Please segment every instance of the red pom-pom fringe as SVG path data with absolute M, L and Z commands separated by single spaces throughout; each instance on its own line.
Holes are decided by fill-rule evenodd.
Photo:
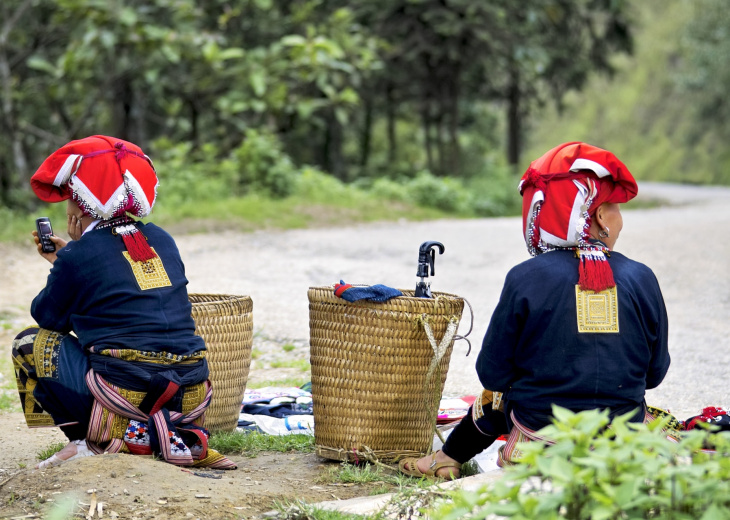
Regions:
M 599 292 L 615 286 L 613 274 L 609 263 L 605 258 L 601 259 L 597 259 L 590 255 L 581 255 L 579 269 L 579 285 L 582 290 L 590 290 L 595 292 Z
M 135 228 L 130 232 L 121 233 L 125 246 L 133 261 L 140 262 L 144 262 L 157 257 L 157 254 L 152 250 L 143 234 Z

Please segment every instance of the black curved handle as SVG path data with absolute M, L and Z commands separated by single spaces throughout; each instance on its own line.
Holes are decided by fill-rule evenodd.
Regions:
M 419 251 L 418 267 L 417 276 L 422 277 L 429 277 L 429 266 L 430 268 L 430 274 L 435 276 L 435 252 L 434 248 L 438 248 L 440 254 L 444 254 L 445 248 L 442 243 L 435 241 L 428 241 L 421 244 Z

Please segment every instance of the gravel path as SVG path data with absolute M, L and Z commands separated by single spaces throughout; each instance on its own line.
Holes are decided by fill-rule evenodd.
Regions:
M 465 358 L 468 348 L 464 340 L 456 343 L 445 391 L 447 395 L 474 394 L 480 388 L 473 364 L 508 269 L 529 257 L 521 238 L 521 219 L 515 218 L 465 220 L 444 220 L 420 223 L 405 222 L 361 225 L 343 228 L 206 236 L 186 236 L 178 239 L 188 272 L 191 292 L 223 292 L 252 295 L 254 303 L 254 323 L 259 336 L 306 347 L 308 340 L 307 287 L 339 282 L 371 284 L 379 283 L 398 288 L 415 287 L 418 249 L 423 240 L 437 240 L 445 244 L 445 253 L 436 258 L 436 275 L 431 278 L 433 290 L 454 293 L 468 299 L 474 310 L 474 329 L 470 337 L 473 346 L 471 355 Z M 723 382 L 730 366 L 730 278 L 728 274 L 730 242 L 718 238 L 730 227 L 730 189 L 651 184 L 640 185 L 640 198 L 670 201 L 672 206 L 624 211 L 624 228 L 616 249 L 654 269 L 662 288 L 670 316 L 670 348 L 673 360 L 669 374 L 662 385 L 647 396 L 650 403 L 670 409 L 681 418 L 696 414 L 704 405 L 730 405 L 730 390 Z M 466 312 L 459 333 L 465 333 L 469 324 Z
M 295 352 L 305 355 L 308 343 L 307 287 L 333 284 L 342 279 L 348 283 L 383 284 L 399 288 L 413 288 L 417 280 L 416 271 L 419 244 L 427 240 L 438 240 L 446 246 L 445 253 L 436 258 L 436 276 L 431 278 L 433 290 L 457 294 L 469 300 L 475 313 L 471 355 L 466 358 L 467 342 L 456 342 L 446 386 L 446 394 L 452 396 L 477 393 L 480 387 L 474 369 L 476 355 L 508 269 L 529 257 L 521 237 L 521 220 L 517 218 L 446 220 L 419 223 L 397 222 L 328 229 L 176 236 L 186 266 L 191 292 L 246 294 L 253 296 L 256 340 L 259 349 L 290 343 L 298 347 Z M 730 406 L 730 390 L 722 383 L 730 365 L 730 278 L 728 274 L 730 244 L 723 235 L 730 226 L 730 188 L 696 187 L 641 183 L 639 198 L 666 200 L 670 205 L 624 211 L 624 229 L 615 249 L 653 268 L 662 288 L 669 313 L 672 366 L 663 384 L 647 396 L 650 403 L 669 409 L 682 418 L 698 413 L 704 405 Z M 0 313 L 27 305 L 43 284 L 48 267 L 10 246 L 1 246 L 0 265 L 5 272 L 0 287 Z M 466 312 L 459 333 L 467 332 L 469 318 Z

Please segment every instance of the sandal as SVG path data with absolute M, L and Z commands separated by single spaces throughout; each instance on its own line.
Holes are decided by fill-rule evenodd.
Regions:
M 63 464 L 65 462 L 88 456 L 96 455 L 87 446 L 85 439 L 77 440 L 71 442 L 77 446 L 77 453 L 67 459 L 62 459 L 55 454 L 36 465 L 36 469 L 45 469 Z
M 420 458 L 410 457 L 403 459 L 399 462 L 399 469 L 402 473 L 410 476 L 419 478 L 424 477 L 434 479 L 453 480 L 457 478 L 452 470 L 447 476 L 437 476 L 438 469 L 447 468 L 453 468 L 460 471 L 462 464 L 455 462 L 447 462 L 437 463 L 435 459 L 437 452 L 434 452 L 431 457 L 431 463 L 427 471 L 423 472 L 418 468 L 417 463 Z

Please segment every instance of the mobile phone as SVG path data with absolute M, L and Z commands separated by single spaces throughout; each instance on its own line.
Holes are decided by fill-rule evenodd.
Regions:
M 49 217 L 41 217 L 36 219 L 36 226 L 43 252 L 48 253 L 54 252 L 56 249 L 55 245 L 50 238 L 53 234 L 53 230 Z

